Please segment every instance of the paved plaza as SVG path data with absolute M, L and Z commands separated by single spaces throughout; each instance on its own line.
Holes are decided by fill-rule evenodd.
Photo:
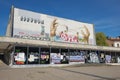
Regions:
M 120 80 L 120 66 L 87 66 L 77 67 L 79 66 L 75 67 L 76 66 L 69 67 L 71 66 L 67 67 L 45 67 L 23 68 L 11 68 L 7 66 L 4 64 L 0 64 L 0 80 Z

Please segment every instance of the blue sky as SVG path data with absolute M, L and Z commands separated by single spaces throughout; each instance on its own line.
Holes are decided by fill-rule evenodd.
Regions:
M 117 37 L 115 36 L 120 36 L 120 0 L 0 0 L 0 36 L 4 36 L 6 31 L 6 29 L 8 22 L 9 15 L 11 6 L 14 5 L 14 7 L 15 7 L 32 11 L 40 13 L 42 13 L 54 16 L 70 19 L 78 21 L 87 23 L 91 23 L 94 24 L 95 30 L 95 32 L 102 32 L 106 34 L 106 36 Z

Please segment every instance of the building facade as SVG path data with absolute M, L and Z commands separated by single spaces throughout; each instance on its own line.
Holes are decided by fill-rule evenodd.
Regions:
M 2 42 L 0 47 L 3 48 L 5 55 L 5 59 L 7 63 L 13 66 L 32 65 L 41 65 L 45 64 L 50 65 L 56 64 L 54 65 L 61 64 L 72 64 L 99 63 L 120 63 L 120 48 L 110 47 L 100 46 L 96 46 L 95 33 L 93 24 L 85 23 L 67 19 L 57 17 L 39 13 L 34 12 L 17 8 L 12 7 L 8 25 L 6 33 L 6 37 L 0 37 L 0 41 Z
M 120 48 L 120 36 L 119 36 L 115 38 L 109 37 L 107 38 L 107 42 L 109 46 L 116 47 Z

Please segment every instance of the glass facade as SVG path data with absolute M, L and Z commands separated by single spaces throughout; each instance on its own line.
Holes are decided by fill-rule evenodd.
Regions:
M 45 47 L 41 46 L 41 47 L 36 46 L 38 47 L 30 46 L 16 46 L 14 47 L 13 60 L 13 65 L 23 65 L 40 64 L 64 64 L 81 63 L 120 63 L 120 56 L 119 52 L 102 51 L 94 50 L 85 50 L 65 48 L 61 48 L 49 47 Z

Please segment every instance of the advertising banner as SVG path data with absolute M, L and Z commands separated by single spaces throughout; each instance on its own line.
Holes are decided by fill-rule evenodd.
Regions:
M 70 60 L 69 58 L 70 62 L 85 62 L 84 53 L 82 52 L 71 52 L 70 55 Z
M 97 53 L 95 52 L 91 52 L 90 55 L 90 62 L 95 63 L 99 63 L 99 59 Z
M 117 57 L 117 62 L 120 63 L 120 56 Z
M 106 60 L 106 63 L 111 63 L 111 55 L 107 55 L 105 56 Z
M 70 56 L 70 62 L 84 62 L 84 57 L 82 56 Z
M 96 43 L 95 39 L 94 30 L 93 24 L 84 23 L 72 20 L 56 17 L 43 14 L 39 13 L 37 13 L 29 11 L 16 8 L 14 10 L 14 15 L 13 32 L 13 37 L 29 39 L 42 40 L 54 41 L 65 42 L 73 43 L 90 44 L 95 45 Z
M 23 52 L 17 52 L 19 53 L 15 53 L 14 60 L 15 60 L 15 64 L 24 64 L 24 63 L 26 60 L 25 53 Z
M 50 53 L 51 60 L 51 64 L 60 64 L 61 62 L 61 54 L 59 53 Z

